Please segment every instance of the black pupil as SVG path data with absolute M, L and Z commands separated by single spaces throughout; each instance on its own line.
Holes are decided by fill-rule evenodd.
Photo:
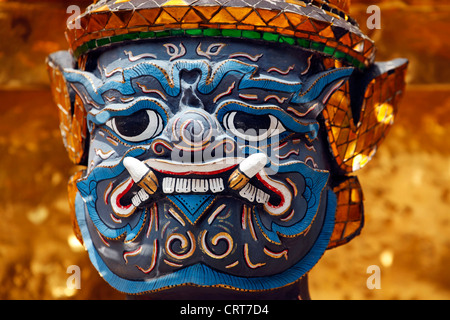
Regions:
M 243 112 L 237 112 L 234 117 L 234 124 L 235 128 L 242 131 L 247 134 L 262 134 L 270 128 L 271 120 L 269 115 L 254 115 Z
M 136 112 L 129 116 L 121 116 L 115 117 L 115 125 L 118 132 L 124 136 L 128 137 L 132 137 L 137 136 L 143 133 L 147 128 L 149 124 L 149 117 L 147 111 L 143 109 Z

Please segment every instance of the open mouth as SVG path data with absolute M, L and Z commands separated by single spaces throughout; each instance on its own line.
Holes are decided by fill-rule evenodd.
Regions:
M 123 163 L 128 172 L 130 177 L 110 191 L 109 197 L 113 211 L 119 216 L 128 216 L 137 208 L 147 207 L 165 195 L 188 194 L 213 194 L 230 195 L 241 198 L 248 203 L 256 205 L 263 205 L 272 215 L 279 215 L 285 212 L 290 203 L 292 196 L 285 184 L 268 177 L 264 169 L 268 159 L 264 153 L 257 153 L 245 158 L 240 157 L 232 158 L 226 158 L 206 163 L 180 163 L 157 159 L 150 159 L 143 161 L 130 157 L 124 158 Z

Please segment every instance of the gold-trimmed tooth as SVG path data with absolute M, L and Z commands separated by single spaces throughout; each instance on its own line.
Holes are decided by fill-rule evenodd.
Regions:
M 228 182 L 230 188 L 237 191 L 241 190 L 248 182 L 251 179 L 249 178 L 237 168 L 230 176 Z
M 238 167 L 230 176 L 228 180 L 228 184 L 231 189 L 238 191 L 245 187 L 245 186 L 249 181 L 252 178 L 259 172 L 263 169 L 266 164 L 268 159 L 266 154 L 262 153 L 257 153 L 251 155 L 245 159 L 240 163 Z
M 157 190 L 159 185 L 158 180 L 155 174 L 146 164 L 139 160 L 135 158 L 131 157 L 127 157 L 122 161 L 125 167 L 129 173 L 134 182 L 150 195 L 154 194 Z

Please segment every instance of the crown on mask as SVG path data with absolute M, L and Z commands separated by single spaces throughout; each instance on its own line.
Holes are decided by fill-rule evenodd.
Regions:
M 348 15 L 350 0 L 279 0 L 275 1 L 231 0 L 96 0 L 85 12 L 68 23 L 66 35 L 75 59 L 81 58 L 93 50 L 125 42 L 176 36 L 194 36 L 236 38 L 258 40 L 274 43 L 283 43 L 318 52 L 352 66 L 363 69 L 374 63 L 375 51 L 374 42 L 361 32 L 357 23 Z

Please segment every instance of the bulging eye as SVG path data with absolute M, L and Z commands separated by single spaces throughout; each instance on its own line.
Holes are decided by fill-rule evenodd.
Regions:
M 125 140 L 132 142 L 142 142 L 158 135 L 162 131 L 164 123 L 162 117 L 155 111 L 148 109 L 142 109 L 128 116 L 117 116 L 112 118 L 106 122 L 106 125 L 112 129 L 118 136 Z
M 268 114 L 257 115 L 239 111 L 233 111 L 226 114 L 223 119 L 223 125 L 227 131 L 238 137 L 248 141 L 261 141 L 277 135 L 285 131 L 285 128 L 275 116 Z

